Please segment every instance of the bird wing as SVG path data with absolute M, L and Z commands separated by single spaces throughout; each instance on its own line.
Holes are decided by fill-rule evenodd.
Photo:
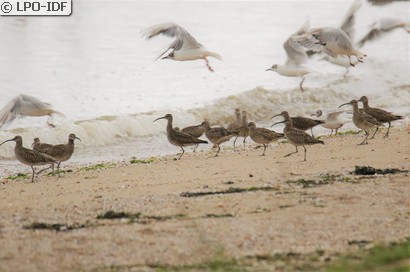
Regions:
M 15 108 L 15 104 L 18 99 L 18 97 L 15 98 L 7 104 L 6 105 L 0 112 L 0 126 L 1 128 L 4 124 L 12 122 L 18 115 L 14 109 Z
M 180 131 L 175 131 L 176 138 L 177 138 L 179 143 L 182 145 L 186 145 L 200 143 L 205 143 L 207 142 L 200 139 L 198 139 L 187 133 Z
M 331 45 L 340 47 L 348 50 L 352 47 L 351 40 L 345 32 L 338 28 L 328 27 L 324 28 L 317 28 L 308 30 L 306 34 L 298 37 L 298 41 L 301 45 L 314 51 L 321 51 L 333 57 L 338 56 L 328 49 L 327 45 L 331 44 Z
M 162 23 L 149 28 L 144 31 L 144 36 L 149 39 L 158 35 L 161 34 L 171 37 L 175 37 L 177 39 L 172 43 L 171 43 L 168 49 L 173 48 L 171 49 L 178 50 L 183 47 L 188 49 L 197 48 L 201 47 L 201 44 L 197 42 L 197 40 L 187 31 L 182 27 L 174 23 Z
M 395 0 L 368 0 L 369 3 L 373 5 L 385 5 L 393 2 Z
M 9 102 L 0 112 L 0 127 L 7 123 L 11 122 L 17 117 L 31 116 L 35 116 L 48 115 L 46 114 L 39 114 L 41 111 L 48 110 L 52 112 L 57 112 L 51 109 L 50 104 L 43 102 L 38 99 L 34 97 L 22 94 L 16 97 Z
M 384 18 L 374 22 L 370 25 L 370 29 L 366 35 L 356 44 L 360 47 L 361 47 L 368 41 L 370 41 L 380 37 L 384 33 L 386 33 L 398 27 L 403 26 L 406 24 L 402 21 L 398 19 L 392 18 Z
M 349 37 L 352 41 L 354 38 L 354 34 L 355 30 L 354 25 L 356 20 L 356 16 L 355 15 L 362 5 L 362 1 L 360 0 L 354 0 L 352 4 L 347 12 L 343 21 L 340 27 L 340 29 L 344 31 Z
M 332 112 L 328 113 L 327 118 L 325 119 L 330 120 L 336 120 L 338 117 L 340 115 L 346 112 L 347 111 L 334 111 L 336 112 Z
M 379 29 L 373 28 L 356 44 L 360 47 L 361 47 L 368 41 L 374 40 L 376 38 L 380 36 L 381 32 L 381 30 Z
M 286 41 L 283 45 L 288 57 L 286 62 L 287 63 L 285 64 L 298 66 L 307 62 L 308 56 L 305 49 L 298 41 L 298 37 L 301 35 L 305 34 L 308 29 L 310 26 L 309 20 L 306 20 L 305 22 L 296 33 L 292 34 Z

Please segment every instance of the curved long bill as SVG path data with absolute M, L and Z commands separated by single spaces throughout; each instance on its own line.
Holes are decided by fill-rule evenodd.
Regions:
M 350 105 L 350 102 L 346 103 L 345 103 L 339 106 L 338 108 L 342 108 L 341 107 L 346 105 Z
M 13 139 L 10 139 L 5 141 L 0 144 L 0 146 L 7 142 L 12 141 L 14 141 L 14 137 Z
M 158 118 L 153 121 L 154 122 L 156 122 L 158 120 L 167 118 L 164 116 L 159 118 Z
M 282 121 L 272 124 L 271 127 L 273 127 L 273 126 L 281 123 L 285 123 L 285 119 L 284 121 Z
M 77 139 L 80 141 L 82 141 L 80 138 L 76 137 L 74 138 Z
M 282 114 L 278 114 L 271 117 L 272 120 L 273 118 L 278 116 L 282 116 Z

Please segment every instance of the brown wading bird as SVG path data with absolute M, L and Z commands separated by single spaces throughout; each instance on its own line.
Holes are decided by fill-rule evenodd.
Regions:
M 355 126 L 365 131 L 366 136 L 364 140 L 359 144 L 357 145 L 361 145 L 368 144 L 367 140 L 371 129 L 375 127 L 376 127 L 376 129 L 371 139 L 374 138 L 379 126 L 384 125 L 371 116 L 365 113 L 359 111 L 358 105 L 358 101 L 354 100 L 351 100 L 350 102 L 340 105 L 339 108 L 345 105 L 351 105 L 353 108 L 353 117 L 352 119 Z
M 285 157 L 287 157 L 293 154 L 298 153 L 298 146 L 303 146 L 304 150 L 304 161 L 306 161 L 306 150 L 305 145 L 322 144 L 324 144 L 324 142 L 313 137 L 301 130 L 295 128 L 294 129 L 292 120 L 289 116 L 288 112 L 287 111 L 283 111 L 283 112 L 274 116 L 283 116 L 285 120 L 280 123 L 285 123 L 284 134 L 286 138 L 290 143 L 296 147 L 296 151 L 285 155 Z
M 382 109 L 377 108 L 373 108 L 369 106 L 367 97 L 366 96 L 362 96 L 358 101 L 362 102 L 363 104 L 363 109 L 365 113 L 371 116 L 381 123 L 387 123 L 389 124 L 388 129 L 385 135 L 384 134 L 384 138 L 388 137 L 390 128 L 391 126 L 391 122 L 394 121 L 399 120 L 404 118 L 403 116 L 395 115 Z
M 182 129 L 182 133 L 183 132 L 190 134 L 192 137 L 197 138 L 201 137 L 204 134 L 205 130 L 205 123 L 203 122 L 199 125 L 193 126 L 189 126 Z M 200 144 L 196 144 L 196 145 L 193 150 L 193 152 L 196 152 L 196 150 L 199 145 Z M 177 130 L 177 128 L 174 129 Z
M 305 131 L 309 129 L 311 130 L 312 137 L 314 137 L 313 132 L 313 127 L 314 127 L 320 124 L 324 124 L 325 122 L 326 121 L 312 119 L 304 117 L 290 117 L 291 121 L 292 119 L 293 128 L 295 128 L 300 130 Z M 282 122 L 279 122 L 272 124 L 271 127 L 277 124 L 284 123 Z M 279 116 L 280 115 L 276 115 L 270 118 L 272 119 L 277 116 Z
M 183 132 L 179 130 L 176 130 L 172 127 L 173 117 L 171 114 L 166 114 L 165 116 L 155 119 L 154 122 L 161 119 L 166 119 L 167 121 L 167 125 L 166 130 L 167 134 L 167 138 L 170 143 L 181 148 L 182 152 L 178 159 L 179 160 L 185 152 L 183 147 L 186 146 L 190 146 L 200 144 L 202 143 L 207 144 L 208 142 L 194 137 L 187 133 Z
M 264 148 L 263 152 L 261 156 L 265 156 L 265 152 L 268 145 L 268 144 L 281 138 L 285 137 L 285 135 L 281 133 L 278 133 L 274 131 L 264 128 L 257 128 L 255 124 L 256 123 L 250 122 L 248 125 L 250 138 L 255 142 L 264 146 Z
M 239 108 L 236 108 L 235 111 L 235 115 L 236 119 L 235 122 L 230 123 L 227 128 L 229 130 L 237 130 L 243 127 L 242 122 L 242 116 L 241 112 Z M 234 141 L 233 146 L 235 152 L 235 147 L 236 141 L 239 136 L 237 136 Z
M 43 102 L 36 98 L 28 95 L 21 94 L 9 102 L 0 112 L 0 128 L 7 123 L 11 123 L 15 119 L 18 117 L 33 116 L 49 116 L 47 123 L 51 128 L 56 126 L 52 123 L 53 119 L 53 114 L 58 114 L 63 115 L 63 114 L 51 108 L 50 104 Z
M 204 121 L 205 123 L 205 134 L 208 139 L 215 145 L 216 145 L 218 149 L 216 154 L 215 157 L 219 155 L 218 154 L 220 150 L 220 144 L 224 142 L 229 141 L 232 137 L 240 135 L 239 134 L 239 129 L 237 130 L 228 130 L 223 127 L 215 127 L 211 128 L 208 121 Z
M 249 135 L 248 121 L 247 113 L 246 111 L 242 111 L 242 116 L 240 124 L 236 125 L 234 128 L 230 129 L 231 130 L 238 130 L 239 132 L 234 141 L 234 152 L 235 150 L 235 145 L 236 141 L 239 137 L 243 137 L 243 146 L 245 150 L 245 147 L 246 139 Z M 229 128 L 227 129 L 229 130 Z
M 41 150 L 53 147 L 53 145 L 52 144 L 42 143 L 41 142 L 39 138 L 37 136 L 36 139 L 35 137 L 31 146 L 33 150 L 40 151 L 41 153 Z
M 68 138 L 68 142 L 67 144 L 63 144 L 53 145 L 42 143 L 40 142 L 39 138 L 35 138 L 33 143 L 32 146 L 33 150 L 35 150 L 48 155 L 52 157 L 57 161 L 58 161 L 57 167 L 57 171 L 59 174 L 59 167 L 61 163 L 61 162 L 66 161 L 70 159 L 74 151 L 74 140 L 77 139 L 81 141 L 81 139 L 75 136 L 77 135 L 73 134 L 70 134 Z M 53 173 L 54 171 L 54 166 L 53 168 Z M 38 141 L 35 140 L 38 139 Z
M 34 150 L 28 149 L 23 147 L 23 142 L 22 137 L 18 135 L 19 136 L 16 136 L 12 139 L 7 140 L 1 143 L 0 146 L 5 143 L 11 141 L 15 141 L 16 143 L 14 150 L 17 160 L 26 165 L 30 166 L 32 170 L 32 182 L 34 182 L 34 177 L 35 171 L 34 166 L 50 164 L 53 165 L 56 161 L 54 158 L 48 155 Z M 37 175 L 44 171 L 45 170 L 51 168 L 49 167 L 44 169 L 43 169 L 36 173 Z

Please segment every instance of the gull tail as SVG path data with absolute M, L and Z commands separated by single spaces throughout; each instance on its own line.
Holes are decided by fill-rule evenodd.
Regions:
M 221 61 L 222 61 L 222 59 L 221 55 L 218 55 L 220 54 L 214 52 L 208 51 L 207 54 L 209 56 L 217 59 Z

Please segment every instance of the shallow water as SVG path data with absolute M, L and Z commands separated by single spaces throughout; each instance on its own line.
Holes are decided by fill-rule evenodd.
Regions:
M 343 78 L 344 69 L 321 60 L 320 56 L 313 57 L 306 65 L 319 72 L 308 77 L 304 83 L 305 93 L 298 91 L 299 79 L 282 77 L 276 73 L 264 71 L 273 64 L 287 61 L 282 43 L 309 17 L 312 26 L 338 26 L 348 8 L 346 1 L 267 1 L 261 2 L 155 1 L 81 1 L 75 3 L 73 15 L 69 17 L 3 17 L 0 26 L 0 55 L 1 107 L 18 94 L 28 94 L 50 103 L 66 117 L 55 117 L 57 128 L 52 130 L 46 126 L 46 117 L 18 119 L 0 131 L 0 140 L 12 138 L 17 134 L 21 134 L 27 147 L 35 136 L 44 142 L 55 143 L 66 143 L 69 133 L 74 133 L 83 140 L 76 143 L 76 151 L 70 163 L 91 163 L 102 160 L 126 160 L 133 156 L 146 157 L 176 153 L 180 148 L 169 145 L 164 134 L 165 121 L 152 121 L 168 112 L 174 114 L 175 126 L 182 127 L 198 123 L 207 118 L 214 124 L 224 125 L 233 120 L 233 111 L 237 107 L 248 111 L 249 120 L 266 127 L 272 123 L 271 116 L 285 109 L 293 115 L 306 115 L 320 108 L 331 109 L 362 95 L 368 95 L 371 105 L 387 109 L 408 116 L 410 81 L 408 75 L 410 71 L 409 53 L 410 37 L 404 30 L 398 29 L 375 41 L 365 45 L 362 49 L 368 56 L 364 63 L 350 69 L 350 76 Z M 203 44 L 222 55 L 223 61 L 209 59 L 215 73 L 207 71 L 203 61 L 179 62 L 166 60 L 152 61 L 157 55 L 172 40 L 166 37 L 157 37 L 147 42 L 141 36 L 141 31 L 151 25 L 171 20 L 183 26 Z M 369 6 L 365 2 L 357 17 L 357 39 L 365 34 L 368 26 L 376 19 L 389 16 L 405 19 L 410 17 L 410 3 L 400 2 L 380 7 Z M 12 143 L 0 147 L 0 176 L 28 167 L 19 165 L 14 159 Z M 317 128 L 317 133 L 328 133 L 323 129 Z

